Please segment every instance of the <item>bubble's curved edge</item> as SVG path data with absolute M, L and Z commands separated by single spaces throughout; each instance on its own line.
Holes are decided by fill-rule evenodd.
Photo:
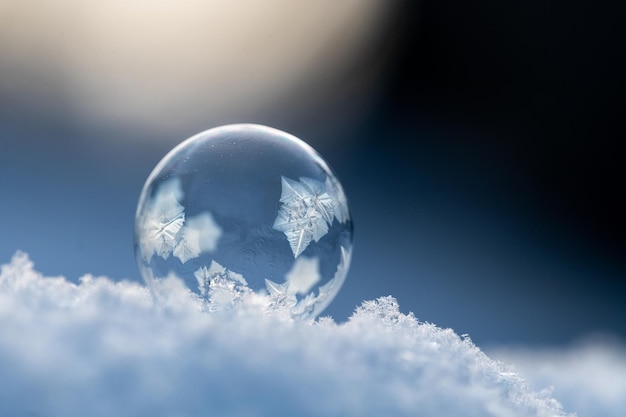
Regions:
M 257 131 L 262 134 L 279 136 L 295 144 L 311 155 L 327 176 L 325 185 L 332 186 L 334 192 L 339 199 L 340 209 L 343 213 L 343 217 L 337 215 L 337 220 L 341 223 L 347 222 L 351 233 L 354 227 L 347 197 L 342 185 L 333 169 L 315 149 L 303 140 L 285 131 L 269 126 L 252 123 L 236 123 L 213 127 L 198 133 L 182 141 L 167 153 L 157 164 L 146 179 L 141 191 L 135 215 L 134 247 L 136 260 L 141 275 L 149 288 L 153 290 L 162 285 L 155 285 L 158 281 L 153 277 L 149 278 L 144 274 L 152 272 L 142 264 L 140 252 L 136 242 L 138 224 L 137 220 L 144 205 L 147 204 L 146 200 L 149 196 L 148 189 L 167 164 L 193 142 L 203 140 L 209 136 L 237 132 L 244 130 Z M 322 301 L 312 306 L 314 310 L 307 309 L 298 312 L 295 306 L 291 309 L 292 317 L 311 319 L 317 317 L 333 300 L 347 277 L 351 261 L 352 251 L 352 245 L 347 249 L 341 246 L 341 259 L 334 277 L 324 285 L 318 287 L 318 295 L 313 298 Z M 166 277 L 168 282 L 174 279 L 183 280 L 173 274 Z M 306 307 L 307 298 L 299 301 L 300 308 Z M 252 292 L 256 295 L 263 297 L 260 293 Z M 261 304 L 258 299 L 256 304 Z M 197 295 L 190 291 L 192 295 Z
M 192 142 L 202 139 L 209 135 L 225 132 L 231 132 L 245 130 L 257 130 L 283 137 L 296 144 L 304 148 L 315 157 L 316 161 L 327 171 L 327 175 L 330 173 L 336 175 L 329 165 L 316 150 L 303 140 L 289 133 L 276 128 L 264 125 L 251 123 L 237 123 L 213 127 L 193 135 L 181 142 L 168 152 L 157 164 L 148 176 L 142 188 L 136 214 L 143 203 L 143 198 L 146 194 L 148 186 L 171 160 Z
M 333 278 L 323 285 L 318 288 L 318 299 L 322 300 L 317 304 L 312 314 L 312 317 L 318 317 L 332 302 L 335 299 L 339 292 L 334 290 L 336 287 L 340 289 L 343 285 L 348 274 L 351 264 L 353 247 L 346 248 L 341 245 L 341 259 Z

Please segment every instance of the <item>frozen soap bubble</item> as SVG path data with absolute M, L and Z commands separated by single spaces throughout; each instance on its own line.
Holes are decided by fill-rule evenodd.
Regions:
M 351 257 L 353 232 L 347 200 L 341 185 L 328 165 L 315 150 L 294 136 L 278 130 L 260 125 L 239 124 L 214 128 L 193 136 L 176 147 L 159 162 L 144 185 L 137 208 L 135 230 L 135 252 L 140 271 L 149 287 L 158 292 L 164 279 L 176 277 L 205 302 L 209 311 L 229 309 L 247 299 L 260 300 L 268 311 L 286 311 L 292 318 L 311 318 L 317 316 L 333 299 L 342 285 L 348 271 Z

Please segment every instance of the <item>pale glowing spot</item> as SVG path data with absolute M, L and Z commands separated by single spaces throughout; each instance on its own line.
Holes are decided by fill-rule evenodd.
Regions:
M 194 230 L 198 232 L 198 244 L 199 252 L 205 251 L 214 252 L 217 248 L 218 242 L 222 234 L 222 230 L 216 222 L 211 214 L 207 211 L 186 220 L 186 227 Z
M 298 257 L 296 260 L 291 270 L 287 273 L 285 277 L 288 283 L 288 291 L 297 294 L 305 294 L 309 292 L 315 284 L 319 282 L 321 278 L 319 270 L 319 258 L 314 258 Z

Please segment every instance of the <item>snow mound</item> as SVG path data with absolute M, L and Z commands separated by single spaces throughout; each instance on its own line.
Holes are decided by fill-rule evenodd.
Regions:
M 0 272 L 0 415 L 64 416 L 248 416 L 464 416 L 564 416 L 561 406 L 546 393 L 534 393 L 512 369 L 487 357 L 467 338 L 401 313 L 395 298 L 385 297 L 363 303 L 346 323 L 337 324 L 328 316 L 315 322 L 291 321 L 275 315 L 260 314 L 261 306 L 250 305 L 245 308 L 208 314 L 191 294 L 172 279 L 168 298 L 156 303 L 146 288 L 131 282 L 115 282 L 103 277 L 84 276 L 77 286 L 61 277 L 48 278 L 35 271 L 27 255 L 19 252 Z
M 553 394 L 566 407 L 577 410 L 579 416 L 600 417 L 623 417 L 626 406 L 626 346 L 620 341 L 601 336 L 582 340 L 568 347 L 531 349 L 527 348 L 496 348 L 491 354 L 515 364 L 515 369 L 521 371 L 532 386 L 554 386 Z

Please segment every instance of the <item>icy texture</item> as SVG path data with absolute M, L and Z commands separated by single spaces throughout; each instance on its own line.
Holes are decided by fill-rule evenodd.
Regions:
M 327 192 L 330 197 L 332 203 L 333 209 L 333 213 L 335 217 L 340 223 L 344 223 L 348 221 L 350 217 L 347 200 L 341 184 L 337 181 L 336 177 L 328 176 L 325 183 Z
M 282 315 L 258 314 L 265 306 L 257 302 L 257 295 L 244 296 L 241 309 L 224 310 L 215 314 L 203 314 L 204 303 L 188 291 L 178 279 L 163 279 L 160 284 L 169 287 L 168 298 L 157 304 L 144 286 L 85 275 L 77 286 L 60 277 L 46 278 L 34 271 L 26 255 L 17 253 L 10 264 L 2 266 L 0 280 L 0 416 L 92 417 L 125 416 L 178 417 L 195 416 L 283 416 L 506 417 L 553 417 L 566 415 L 548 393 L 534 393 L 511 368 L 489 358 L 467 338 L 457 336 L 453 331 L 418 321 L 412 314 L 402 314 L 391 296 L 363 303 L 345 324 L 335 324 L 330 317 L 315 322 L 284 319 Z M 241 285 L 241 276 L 232 275 L 216 264 L 202 273 L 218 275 L 227 284 Z
M 327 192 L 325 184 L 310 178 L 301 177 L 299 183 L 282 176 L 282 194 L 280 199 L 281 207 L 273 226 L 277 230 L 285 233 L 295 258 L 303 252 L 312 240 L 317 242 L 328 233 L 329 228 L 332 224 L 334 216 L 333 211 L 333 201 Z M 339 205 L 338 200 L 335 204 Z
M 184 208 L 179 202 L 182 192 L 180 188 L 179 180 L 171 180 L 162 184 L 157 194 L 147 207 L 143 219 L 142 228 L 144 232 L 144 239 L 140 242 L 142 246 L 142 254 L 147 258 L 156 255 L 166 258 L 171 254 L 176 244 L 185 219 Z
M 600 337 L 582 341 L 564 348 L 510 348 L 493 350 L 493 355 L 508 361 L 514 365 L 514 369 L 525 375 L 532 387 L 539 389 L 548 386 L 553 386 L 551 394 L 569 409 L 576 410 L 580 417 L 624 417 L 626 408 L 626 345 L 618 341 Z
M 287 309 L 293 317 L 306 319 L 317 316 L 332 300 L 340 288 L 348 272 L 352 247 L 352 224 L 347 200 L 340 183 L 329 167 L 315 151 L 299 139 L 278 130 L 256 125 L 232 125 L 206 131 L 187 140 L 170 152 L 157 166 L 149 177 L 142 191 L 136 215 L 135 240 L 136 257 L 142 275 L 152 290 L 163 289 L 159 282 L 168 279 L 179 279 L 202 300 L 211 311 L 228 309 L 229 300 L 236 306 L 245 294 L 252 293 L 265 300 L 270 310 Z M 242 278 L 243 282 L 233 286 L 209 273 L 217 266 Z M 164 293 L 157 298 L 167 298 Z
M 242 302 L 243 298 L 251 292 L 246 281 L 241 274 L 238 274 L 228 270 L 213 260 L 208 269 L 204 266 L 197 270 L 194 274 L 198 281 L 198 287 L 200 291 L 200 295 L 208 300 L 208 309 L 211 311 L 218 311 L 230 308 Z
M 180 204 L 183 194 L 179 179 L 170 179 L 161 183 L 154 198 L 147 204 L 138 226 L 142 231 L 142 239 L 138 242 L 141 246 L 140 251 L 143 263 L 155 255 L 167 260 L 171 255 L 179 259 L 182 264 L 199 256 L 202 251 L 214 251 L 222 232 L 209 213 L 203 213 L 186 221 L 184 207 Z

